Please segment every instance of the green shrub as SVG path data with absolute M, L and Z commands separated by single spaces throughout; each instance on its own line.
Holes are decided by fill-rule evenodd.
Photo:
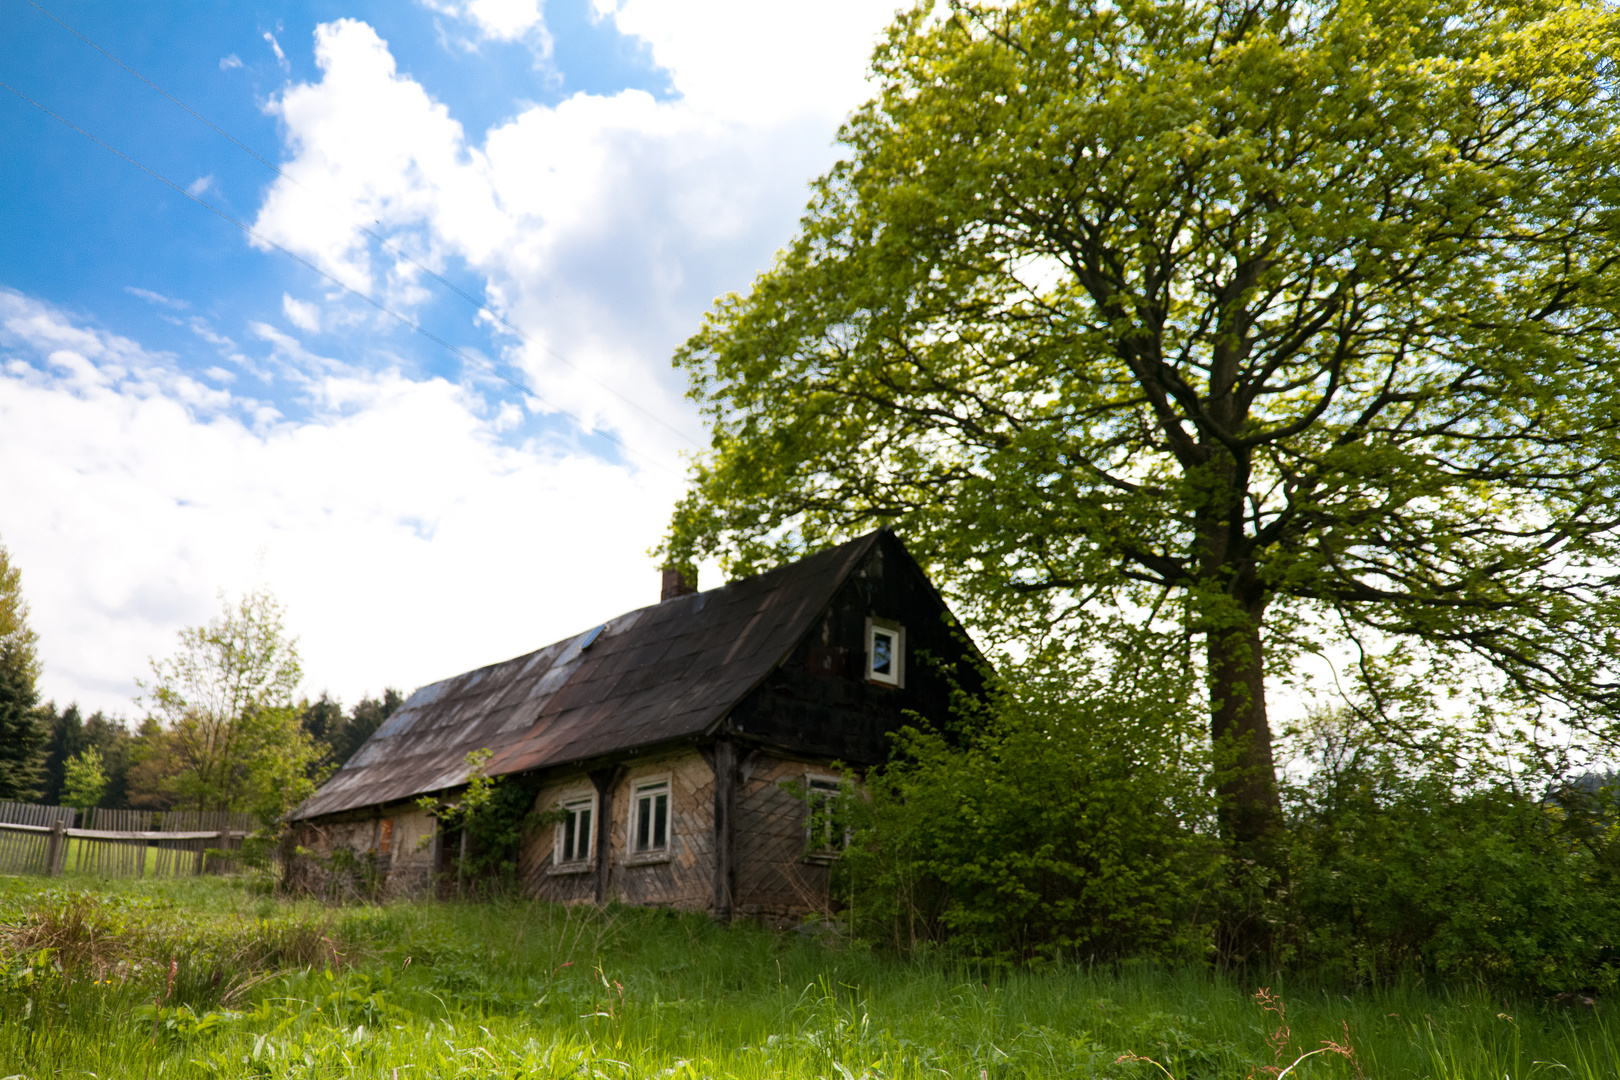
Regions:
M 1534 993 L 1611 990 L 1620 974 L 1620 880 L 1617 875 L 1615 826 L 1587 812 L 1527 794 L 1506 782 L 1467 783 L 1443 757 L 1415 771 L 1386 749 L 1375 748 L 1341 768 L 1319 772 L 1313 785 L 1296 790 L 1291 857 L 1290 934 L 1294 964 L 1355 983 L 1386 982 L 1410 976 L 1477 980 L 1494 987 Z
M 1207 768 L 1185 686 L 1146 669 L 1116 681 L 1079 673 L 1070 659 L 1047 654 L 1000 677 L 989 703 L 959 702 L 959 722 L 950 730 L 908 728 L 899 737 L 895 762 L 871 776 L 865 803 L 857 803 L 857 839 L 839 865 L 837 894 L 848 903 L 856 934 L 907 948 L 940 944 L 959 954 L 1005 963 L 1048 959 L 1202 956 L 1208 948 L 1208 891 L 1221 860 L 1208 833 L 1210 802 L 1200 789 Z

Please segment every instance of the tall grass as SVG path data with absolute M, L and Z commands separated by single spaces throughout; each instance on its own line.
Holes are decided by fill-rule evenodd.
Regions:
M 1302 1061 L 1289 1077 L 1588 1078 L 1620 1076 L 1620 1044 L 1610 1032 L 1607 1008 L 1572 1013 L 1543 1002 L 1498 1000 L 1474 988 L 1391 990 L 1348 997 L 1317 985 L 1270 986 L 1270 1008 L 1253 985 L 1208 972 L 1135 965 L 997 973 L 935 960 L 897 961 L 802 935 L 653 910 L 568 908 L 525 901 L 334 908 L 275 900 L 227 880 L 206 879 L 109 883 L 0 878 L 0 1077 L 449 1077 L 941 1077 L 1173 1077 L 1180 1080 L 1276 1076 L 1301 1055 L 1335 1042 L 1353 1055 L 1325 1052 Z

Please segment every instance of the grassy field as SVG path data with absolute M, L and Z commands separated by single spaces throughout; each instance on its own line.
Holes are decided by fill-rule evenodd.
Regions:
M 48 883 L 36 878 L 0 878 L 0 1077 L 377 1077 L 395 1080 L 460 1077 L 696 1078 L 701 1077 L 958 1077 L 979 1080 L 1025 1077 L 1271 1078 L 1311 1050 L 1289 1077 L 1590 1078 L 1620 1076 L 1620 1048 L 1605 1005 L 1579 1013 L 1541 1002 L 1508 1002 L 1471 990 L 1395 990 L 1347 995 L 1314 987 L 1271 984 L 1271 1002 L 1255 998 L 1257 986 L 1210 974 L 1132 966 L 993 974 L 937 960 L 897 961 L 805 934 L 713 925 L 704 917 L 625 909 L 602 912 L 515 901 L 332 908 L 273 900 L 243 882 L 213 878 L 111 883 L 69 877 Z

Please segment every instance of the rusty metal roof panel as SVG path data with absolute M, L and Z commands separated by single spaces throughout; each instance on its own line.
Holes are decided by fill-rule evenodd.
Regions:
M 305 819 L 366 806 L 394 802 L 466 783 L 466 754 L 485 747 L 493 752 L 486 770 L 492 776 L 562 764 L 702 734 L 766 677 L 806 634 L 840 585 L 872 548 L 876 532 L 763 574 L 631 612 L 540 650 L 424 686 L 415 692 L 336 774 L 290 816 Z

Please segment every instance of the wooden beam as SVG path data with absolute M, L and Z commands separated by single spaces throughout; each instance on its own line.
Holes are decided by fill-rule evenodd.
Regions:
M 49 827 L 48 835 L 45 872 L 47 877 L 53 877 L 58 875 L 64 852 L 64 837 L 67 828 L 63 820 L 59 819 Z
M 596 836 L 594 850 L 596 864 L 594 897 L 597 905 L 606 905 L 610 884 L 612 850 L 612 823 L 613 817 L 612 796 L 613 790 L 624 771 L 621 766 L 611 766 L 592 771 L 588 774 L 598 794 L 597 805 Z
M 237 839 L 247 836 L 248 832 L 240 830 L 172 831 L 83 829 L 63 827 L 62 832 L 66 838 L 100 840 L 175 840 L 214 839 L 222 836 Z M 0 831 L 10 831 L 43 834 L 50 834 L 56 826 L 39 826 L 0 822 Z
M 726 923 L 732 917 L 734 886 L 734 821 L 737 763 L 736 746 L 729 738 L 715 742 L 710 762 L 714 775 L 714 803 L 713 822 L 714 874 L 712 907 L 715 918 Z

